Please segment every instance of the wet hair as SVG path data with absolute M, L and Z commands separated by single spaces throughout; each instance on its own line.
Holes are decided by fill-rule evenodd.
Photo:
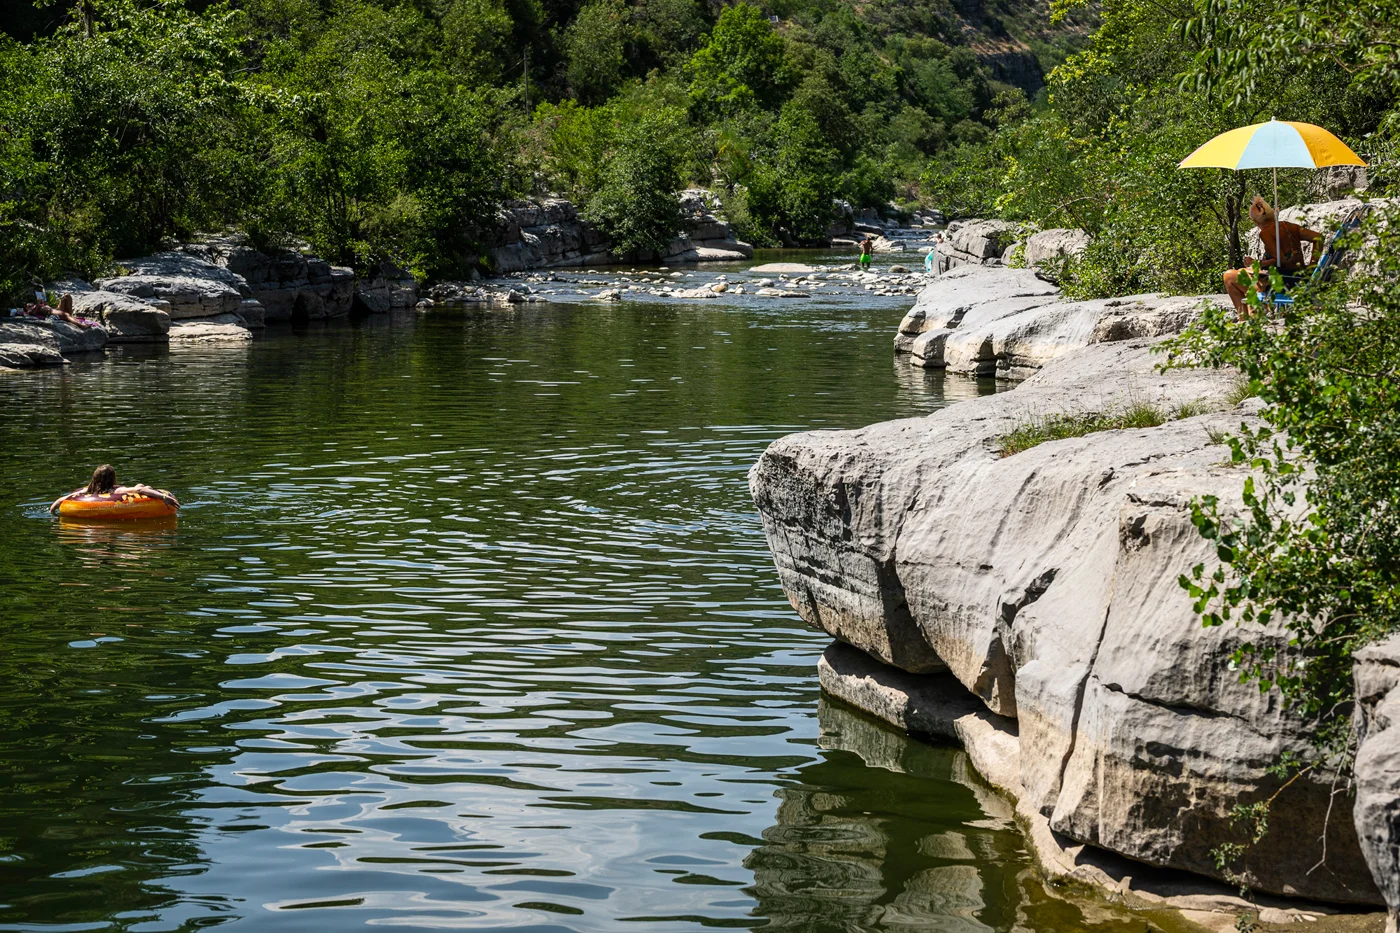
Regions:
M 87 495 L 103 495 L 112 492 L 116 486 L 116 471 L 110 464 L 103 464 L 94 470 L 90 481 L 84 491 Z

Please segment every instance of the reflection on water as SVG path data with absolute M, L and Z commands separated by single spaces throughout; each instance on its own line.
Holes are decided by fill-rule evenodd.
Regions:
M 0 736 L 0 929 L 328 931 L 375 926 L 576 931 L 770 926 L 788 929 L 1081 929 L 1088 919 L 1034 885 L 1018 835 L 954 751 L 922 746 L 819 703 L 813 667 L 826 639 L 800 626 L 782 594 L 746 491 L 745 472 L 767 443 L 790 430 L 849 426 L 925 412 L 988 387 L 890 366 L 889 335 L 903 308 L 817 306 L 807 308 L 619 305 L 440 314 L 269 334 L 248 347 L 124 348 L 99 361 L 0 382 L 0 468 L 8 479 L 3 534 Z M 105 460 L 124 478 L 171 487 L 185 504 L 176 527 L 73 526 L 49 518 L 46 504 Z

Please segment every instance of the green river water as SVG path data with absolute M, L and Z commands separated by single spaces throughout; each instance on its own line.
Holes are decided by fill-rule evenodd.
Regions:
M 1142 931 L 1144 918 L 1051 892 L 1039 882 L 1005 803 L 982 787 L 960 751 L 916 742 L 820 697 L 813 665 L 829 639 L 803 626 L 785 601 L 746 488 L 746 472 L 768 442 L 795 429 L 848 427 L 927 412 L 992 387 L 922 372 L 892 359 L 889 340 L 909 298 L 855 303 L 536 305 L 514 311 L 439 312 L 268 333 L 247 347 L 119 348 L 56 372 L 0 376 L 1 539 L 0 930 L 158 930 L 339 931 L 371 927 L 543 931 L 676 931 L 726 927 L 797 931 Z M 138 528 L 60 525 L 44 507 L 106 460 L 126 479 L 170 487 L 186 504 L 175 527 Z

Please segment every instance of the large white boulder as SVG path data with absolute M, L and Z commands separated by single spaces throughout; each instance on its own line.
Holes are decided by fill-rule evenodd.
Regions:
M 1174 420 L 1155 428 L 1112 431 L 1047 443 L 1010 457 L 1000 457 L 1000 438 L 1013 428 L 1049 415 L 1106 411 L 1146 403 L 1169 413 L 1185 405 L 1222 408 L 1235 378 L 1229 373 L 1193 370 L 1161 372 L 1145 339 L 1094 344 L 1055 360 L 1014 391 L 960 403 L 924 418 L 884 423 L 856 431 L 799 433 L 774 442 L 750 473 L 750 484 L 786 594 L 803 619 L 888 664 L 919 674 L 945 667 L 989 712 L 1018 721 L 1020 782 L 1027 802 L 1056 832 L 1145 862 L 1222 878 L 1209 850 L 1236 835 L 1230 808 L 1269 796 L 1281 783 L 1266 770 L 1284 753 L 1311 754 L 1306 732 L 1276 700 L 1229 672 L 1229 656 L 1245 641 L 1281 643 L 1281 633 L 1234 628 L 1202 629 L 1176 579 L 1213 552 L 1190 523 L 1189 501 L 1200 492 L 1237 500 L 1244 476 L 1225 464 L 1227 449 L 1212 443 L 1212 432 L 1238 425 L 1246 412 L 1229 411 Z M 1310 872 L 1321 852 L 1311 845 L 1266 846 L 1250 854 L 1251 881 L 1259 890 L 1370 904 L 1378 898 L 1349 822 L 1328 818 L 1332 778 L 1314 772 L 1287 789 L 1273 817 L 1278 838 L 1315 841 L 1327 830 L 1327 871 Z
M 1001 220 L 970 219 L 950 222 L 944 232 L 944 243 L 939 247 L 938 270 L 944 272 L 961 265 L 1003 265 L 1002 256 L 1015 240 L 1019 229 L 1017 224 Z
M 0 319 L 0 341 L 15 346 L 41 347 L 62 357 L 72 354 L 89 353 L 101 351 L 109 339 L 105 328 L 96 324 L 85 326 L 71 324 L 51 317 L 43 319 L 20 317 Z M 53 362 L 50 352 L 41 352 L 36 358 L 45 363 Z
M 78 314 L 101 321 L 108 334 L 108 343 L 158 343 L 167 342 L 171 319 L 163 301 L 139 299 L 123 293 L 89 288 L 85 290 L 74 290 L 66 292 L 72 296 L 74 309 Z
M 188 253 L 173 251 L 140 258 L 123 260 L 119 263 L 125 271 L 122 275 L 97 280 L 93 283 L 102 290 L 124 294 L 138 299 L 159 300 L 168 303 L 171 320 L 208 317 L 236 311 L 245 297 L 251 297 L 251 292 L 242 276 Z
M 1058 273 L 1067 259 L 1081 255 L 1092 242 L 1092 237 L 1082 229 L 1072 228 L 1053 228 L 1032 233 L 1024 243 L 1024 262 L 1026 267 L 1035 270 L 1041 275 L 1053 281 L 1058 281 Z

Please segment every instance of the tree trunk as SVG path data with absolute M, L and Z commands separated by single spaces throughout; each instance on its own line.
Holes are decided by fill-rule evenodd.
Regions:
M 1242 265 L 1243 255 L 1240 228 L 1240 223 L 1246 195 L 1246 181 L 1242 172 L 1235 172 L 1234 190 L 1226 194 L 1225 205 L 1226 232 L 1228 247 L 1230 268 L 1238 268 Z

